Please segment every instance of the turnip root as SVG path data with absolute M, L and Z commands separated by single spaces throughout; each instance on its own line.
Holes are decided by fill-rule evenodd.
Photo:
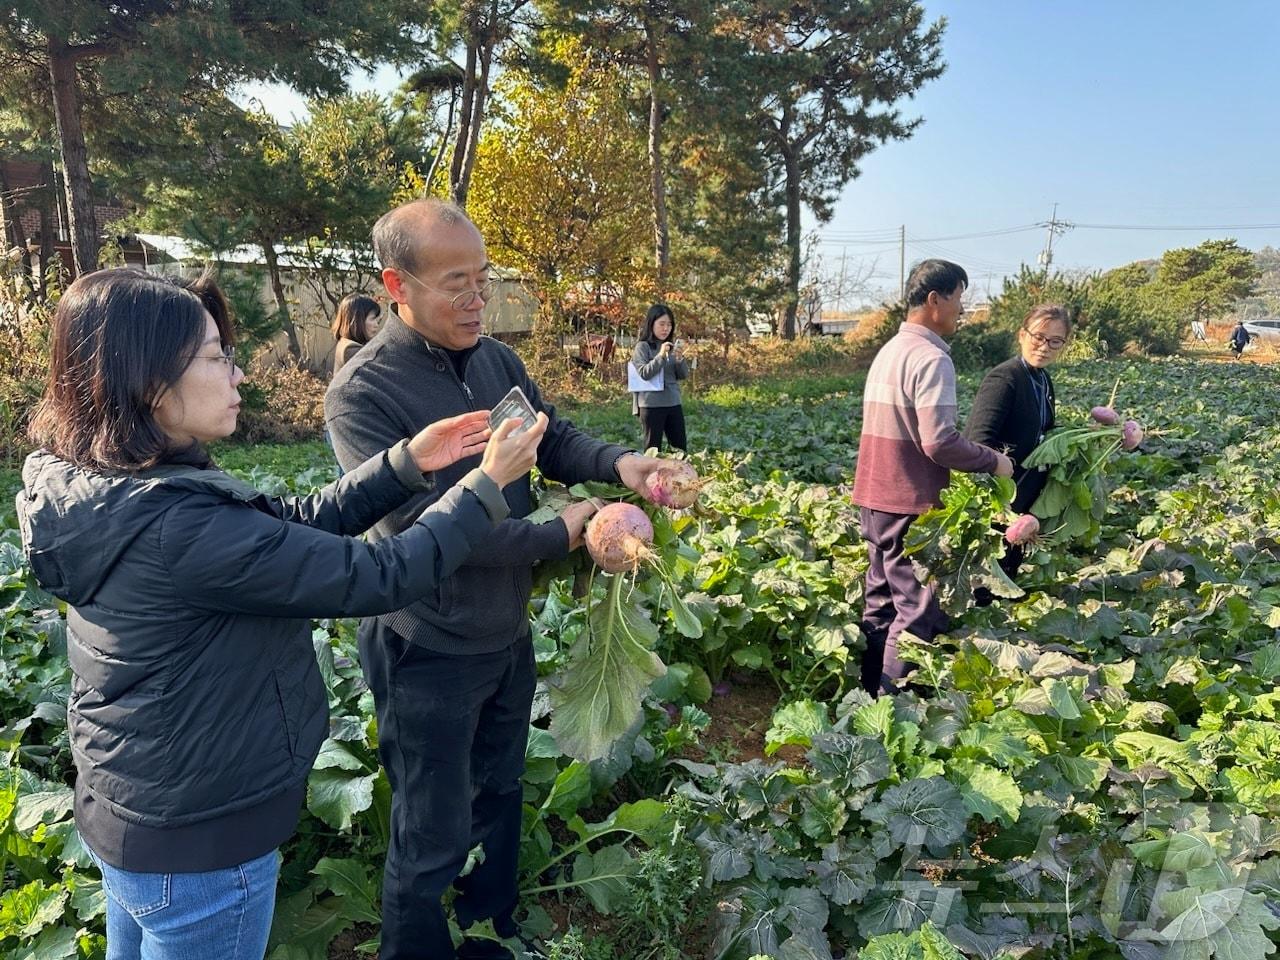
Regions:
M 676 509 L 686 509 L 694 504 L 704 483 L 690 464 L 684 461 L 665 461 L 648 475 L 646 484 L 647 496 L 653 502 L 659 505 Z
M 634 570 L 641 561 L 650 557 L 654 534 L 652 524 L 643 510 L 633 504 L 618 502 L 603 507 L 591 519 L 586 530 L 585 543 L 593 560 L 604 572 L 613 573 Z
M 1122 427 L 1122 445 L 1125 450 L 1134 450 L 1140 445 L 1144 437 L 1144 431 L 1141 425 L 1137 421 L 1131 420 L 1126 420 Z
M 1032 514 L 1024 514 L 1017 517 L 1007 528 L 1003 538 L 1011 545 L 1025 545 L 1033 541 L 1040 531 L 1039 520 Z
M 1095 406 L 1090 410 L 1090 415 L 1095 422 L 1103 425 L 1112 426 L 1116 425 L 1120 423 L 1120 418 L 1114 409 L 1109 406 Z

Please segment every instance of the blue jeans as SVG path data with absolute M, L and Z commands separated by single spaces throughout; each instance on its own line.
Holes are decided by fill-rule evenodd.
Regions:
M 119 869 L 95 859 L 102 873 L 106 897 L 107 960 L 263 960 L 272 922 L 279 865 L 279 854 L 274 850 L 262 857 L 225 869 L 199 873 L 142 873 Z

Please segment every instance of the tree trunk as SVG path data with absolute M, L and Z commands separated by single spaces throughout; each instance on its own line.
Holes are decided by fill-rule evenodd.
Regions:
M 484 33 L 480 51 L 480 75 L 475 89 L 468 138 L 459 181 L 455 190 L 455 202 L 465 208 L 471 175 L 474 168 L 478 143 L 486 105 L 489 79 L 493 53 L 496 41 L 492 22 Z M 496 7 L 492 15 L 497 18 Z
M 3 248 L 0 252 L 6 254 L 14 247 L 25 246 L 16 212 L 11 200 L 9 182 L 4 170 L 3 160 L 0 160 L 0 244 Z
M 451 85 L 449 93 L 450 99 L 446 123 L 442 131 L 432 159 L 431 165 L 424 181 L 423 198 L 431 196 L 432 190 L 432 185 L 447 147 L 449 132 L 453 127 L 455 111 L 457 107 L 458 95 L 457 85 Z
M 462 206 L 465 202 L 465 193 L 460 199 L 459 192 L 467 144 L 470 137 L 470 129 L 476 86 L 477 41 L 468 26 L 467 49 L 461 101 L 458 113 L 458 129 L 454 141 L 450 167 L 449 193 L 454 202 Z
M 784 140 L 783 150 L 786 178 L 786 240 L 788 252 L 787 288 L 784 311 L 779 321 L 778 336 L 788 340 L 794 339 L 796 332 L 796 323 L 801 277 L 802 254 L 801 199 L 801 179 L 798 156 Z
M 655 267 L 657 271 L 658 293 L 663 296 L 666 291 L 666 280 L 669 263 L 669 235 L 662 150 L 662 105 L 659 89 L 661 78 L 661 65 L 659 59 L 657 28 L 647 17 L 644 26 L 646 41 L 646 50 L 650 103 L 648 150 L 651 170 L 651 187 Z
M 262 241 L 261 245 L 268 268 L 270 283 L 280 325 L 287 338 L 289 352 L 296 360 L 301 361 L 301 351 L 296 329 L 291 317 L 284 291 L 277 256 L 271 241 Z
M 47 296 L 51 265 L 55 259 L 54 230 L 55 217 L 53 211 L 59 200 L 56 174 L 51 161 L 47 161 L 42 164 L 43 187 L 41 191 L 39 215 L 40 221 L 40 245 L 39 250 L 40 266 L 37 281 L 39 292 L 42 298 Z
M 78 276 L 96 270 L 99 247 L 90 173 L 81 119 L 79 98 L 76 86 L 76 59 L 73 52 L 64 41 L 49 37 L 47 48 L 54 110 L 65 179 L 73 261 Z

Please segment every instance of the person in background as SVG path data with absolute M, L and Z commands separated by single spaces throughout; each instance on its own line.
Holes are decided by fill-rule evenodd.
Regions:
M 380 753 L 391 787 L 391 834 L 383 878 L 380 960 L 512 958 L 511 950 L 481 936 L 466 936 L 455 951 L 442 897 L 453 886 L 452 910 L 463 932 L 487 919 L 503 939 L 516 936 L 518 858 L 522 832 L 522 777 L 536 674 L 528 605 L 535 562 L 562 559 L 583 543 L 586 522 L 598 507 L 589 501 L 571 504 L 546 524 L 525 519 L 534 508 L 530 479 L 526 474 L 503 489 L 512 513 L 434 594 L 390 615 L 363 620 L 358 631 L 360 660 L 375 701 Z M 379 336 L 339 372 L 325 397 L 326 418 L 340 462 L 351 468 L 400 432 L 402 422 L 430 420 L 497 404 L 516 385 L 550 422 L 539 448 L 540 472 L 567 485 L 588 481 L 618 482 L 643 495 L 650 474 L 663 462 L 590 437 L 555 414 L 513 349 L 482 334 L 482 311 L 496 284 L 483 238 L 461 208 L 444 200 L 420 198 L 381 216 L 373 228 L 373 245 L 393 307 Z M 376 537 L 393 536 L 469 465 L 463 461 L 441 475 L 436 491 L 423 494 L 376 526 Z M 460 876 L 475 845 L 483 845 L 484 856 L 465 877 Z
M 1240 358 L 1245 348 L 1251 340 L 1251 335 L 1244 325 L 1243 320 L 1238 320 L 1236 326 L 1233 330 L 1229 342 L 1229 346 L 1236 359 Z
M 381 327 L 381 307 L 373 298 L 359 294 L 350 294 L 339 303 L 331 328 L 336 341 L 333 369 L 334 376 L 363 345 L 373 338 Z
M 661 390 L 633 391 L 633 413 L 639 417 L 643 432 L 642 448 L 662 450 L 664 436 L 675 449 L 687 450 L 686 426 L 682 404 L 680 381 L 689 378 L 690 362 L 685 359 L 681 342 L 674 339 L 675 323 L 672 311 L 666 304 L 659 303 L 651 306 L 640 326 L 631 360 L 640 378 L 650 380 L 663 373 L 663 386 Z
M 1019 354 L 989 371 L 980 385 L 963 434 L 973 442 L 1008 453 L 1014 464 L 1013 478 L 1018 486 L 1012 506 L 1016 513 L 1026 513 L 1040 494 L 1048 475 L 1041 469 L 1028 470 L 1020 465 L 1042 441 L 1055 424 L 1056 400 L 1054 385 L 1047 368 L 1060 357 L 1069 340 L 1072 327 L 1066 308 L 1056 304 L 1041 304 L 1028 313 L 1017 333 Z M 1020 546 L 1010 545 L 1000 565 L 1011 577 L 1022 562 L 1023 550 Z
M 508 513 L 500 489 L 530 468 L 544 426 L 513 436 L 514 419 L 490 437 L 485 410 L 437 421 L 355 466 L 344 479 L 309 497 L 270 498 L 214 467 L 204 445 L 234 432 L 244 374 L 236 364 L 227 303 L 213 283 L 176 281 L 127 268 L 85 274 L 68 287 L 53 316 L 50 377 L 30 430 L 40 448 L 26 459 L 17 505 L 24 549 L 38 583 L 67 603 L 67 650 L 72 672 L 67 729 L 76 769 L 74 808 L 77 831 L 102 872 L 110 960 L 262 960 L 275 904 L 280 846 L 295 830 L 311 769 L 329 729 L 328 696 L 313 650 L 311 618 L 371 615 L 397 608 L 433 592 Z M 440 496 L 397 537 L 370 544 L 358 536 L 384 515 L 429 488 Z M 446 491 L 434 473 L 484 451 L 480 465 Z
M 957 331 L 968 276 L 956 263 L 934 259 L 916 264 L 906 282 L 906 318 L 895 335 L 879 350 L 869 370 L 864 393 L 863 419 L 852 499 L 860 508 L 860 530 L 868 546 L 870 564 L 865 578 L 862 629 L 866 642 L 861 671 L 863 687 L 874 696 L 895 692 L 909 669 L 896 650 L 899 635 L 906 630 L 926 642 L 947 628 L 947 621 L 930 587 L 919 582 L 909 558 L 903 555 L 905 534 L 916 517 L 939 505 L 951 470 L 1012 476 L 1013 466 L 1008 456 L 964 438 L 956 427 L 957 405 L 955 375 L 947 341 Z

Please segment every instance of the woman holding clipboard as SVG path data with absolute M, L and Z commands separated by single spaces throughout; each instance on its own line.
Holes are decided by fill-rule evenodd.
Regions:
M 679 381 L 689 377 L 690 364 L 683 356 L 680 341 L 674 341 L 675 323 L 671 309 L 667 305 L 659 303 L 650 307 L 638 331 L 636 344 L 628 369 L 628 384 L 633 396 L 633 412 L 639 417 L 643 434 L 642 449 L 662 449 L 664 436 L 675 449 L 686 450 L 687 442 Z

